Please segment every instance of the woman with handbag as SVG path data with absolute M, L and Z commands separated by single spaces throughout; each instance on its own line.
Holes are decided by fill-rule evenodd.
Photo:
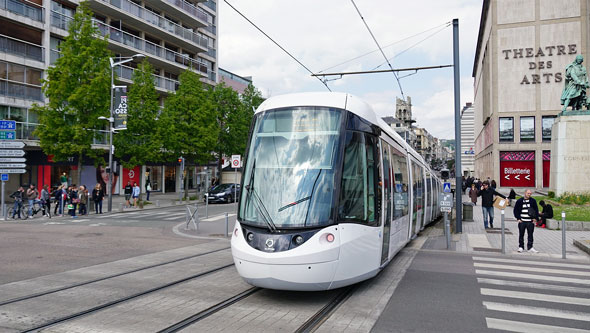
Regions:
M 76 212 L 77 204 L 80 202 L 78 197 L 78 193 L 75 187 L 76 186 L 71 186 L 68 192 L 68 196 L 69 200 L 68 208 L 69 212 L 72 217 L 72 218 L 76 218 Z

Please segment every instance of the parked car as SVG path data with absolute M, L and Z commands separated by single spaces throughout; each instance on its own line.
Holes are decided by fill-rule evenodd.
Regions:
M 210 203 L 217 202 L 221 202 L 228 203 L 237 201 L 237 198 L 239 198 L 240 192 L 240 185 L 232 184 L 222 184 L 217 186 L 210 190 L 208 194 L 208 200 Z M 237 186 L 237 191 L 235 190 Z

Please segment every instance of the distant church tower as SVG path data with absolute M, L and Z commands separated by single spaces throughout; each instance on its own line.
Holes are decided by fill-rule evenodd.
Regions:
M 396 118 L 405 123 L 411 121 L 412 119 L 412 109 L 411 98 L 409 95 L 406 102 L 402 99 L 398 98 L 396 98 Z

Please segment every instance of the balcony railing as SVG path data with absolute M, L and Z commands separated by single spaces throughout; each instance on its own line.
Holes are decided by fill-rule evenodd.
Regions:
M 208 25 L 208 26 L 204 28 L 206 30 L 210 32 L 214 35 L 216 35 L 216 26 L 212 25 Z
M 69 26 L 69 24 L 73 19 L 73 18 L 55 11 L 51 11 L 51 17 L 50 22 L 52 27 L 53 26 L 64 30 L 68 30 Z
M 216 3 L 213 1 L 209 0 L 205 2 L 202 4 L 210 8 L 214 11 L 216 11 Z
M 216 50 L 212 48 L 211 48 L 205 53 L 208 55 L 214 58 L 216 58 Z
M 57 60 L 57 59 L 61 57 L 61 55 L 59 51 L 57 50 L 52 50 L 54 49 L 50 50 L 50 65 L 53 65 Z
M 175 91 L 178 89 L 179 83 L 178 81 L 166 78 L 158 75 L 152 74 L 154 80 L 154 84 L 158 87 L 165 89 L 169 91 Z M 132 80 L 133 76 L 134 68 L 122 65 L 118 65 L 115 69 L 115 71 L 119 77 L 130 80 Z
M 185 28 L 174 22 L 152 12 L 128 0 L 99 0 L 112 5 L 134 16 L 144 20 L 173 34 L 179 37 L 190 41 L 202 47 L 207 48 L 208 40 L 206 37 L 199 34 L 190 29 Z
M 206 13 L 201 9 L 192 4 L 182 0 L 164 0 L 164 2 L 166 2 L 179 8 L 185 11 L 189 14 L 196 17 L 201 20 L 205 22 L 208 22 L 208 17 Z
M 209 80 L 216 82 L 217 75 L 216 75 L 217 73 L 211 71 L 211 72 L 208 73 L 208 76 Z
M 93 20 L 102 35 L 104 36 L 108 35 L 111 40 L 118 42 L 158 57 L 163 58 L 194 69 L 205 74 L 207 73 L 207 69 L 206 65 L 194 59 L 145 40 L 121 30 L 107 25 L 99 21 Z
M 0 9 L 4 9 L 16 14 L 24 16 L 36 21 L 40 22 L 44 22 L 44 8 L 37 5 L 33 3 L 27 1 L 7 0 L 0 0 Z
M 16 140 L 39 140 L 39 137 L 34 135 L 33 133 L 36 128 L 40 126 L 40 124 L 36 123 L 18 122 L 17 120 L 16 125 Z M 100 144 L 104 145 L 108 144 L 108 130 L 97 130 L 97 137 L 93 137 L 93 144 Z
M 44 101 L 43 95 L 41 90 L 41 86 L 32 85 L 20 82 L 11 81 L 2 79 L 0 82 L 0 96 L 6 96 L 10 97 L 26 99 L 27 100 Z
M 35 44 L 34 44 L 7 36 L 3 35 L 0 35 L 0 52 L 3 52 L 35 60 L 42 62 L 44 61 L 44 48 Z

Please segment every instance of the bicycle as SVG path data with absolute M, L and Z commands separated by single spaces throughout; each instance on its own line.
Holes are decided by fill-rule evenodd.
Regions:
M 28 217 L 28 209 L 24 207 L 27 206 L 23 203 L 24 204 L 21 204 L 19 209 L 20 211 L 20 219 L 22 220 L 26 220 Z M 6 219 L 16 219 L 18 218 L 18 211 L 15 216 L 14 205 L 14 203 L 7 211 Z
M 31 212 L 32 213 L 31 216 L 32 217 L 38 213 L 39 212 L 43 210 L 43 206 L 40 201 L 36 200 L 35 200 L 33 204 L 33 206 Z M 27 214 L 28 214 L 30 206 L 28 204 L 24 204 L 26 205 L 23 205 Z

